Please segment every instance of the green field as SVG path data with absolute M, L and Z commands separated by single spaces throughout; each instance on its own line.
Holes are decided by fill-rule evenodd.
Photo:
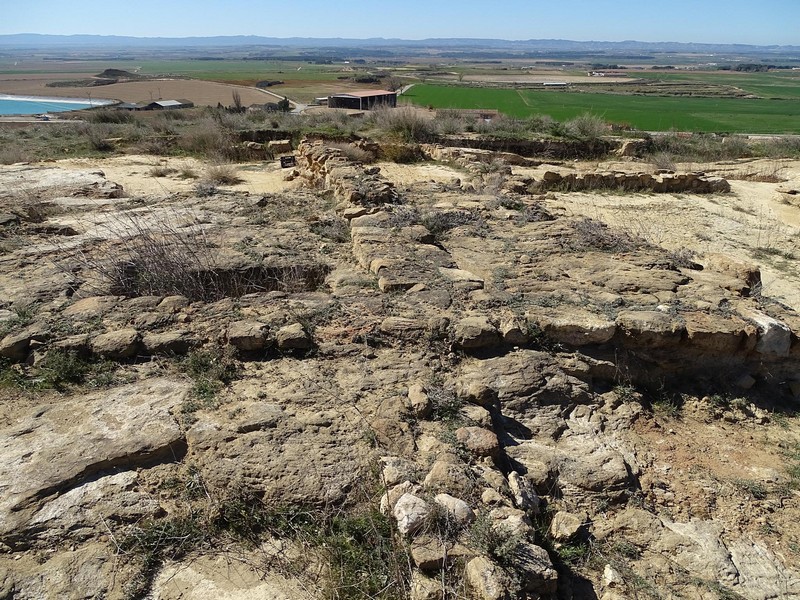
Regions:
M 758 73 L 716 72 L 690 71 L 686 72 L 667 73 L 661 72 L 654 73 L 642 72 L 630 73 L 636 78 L 661 80 L 667 82 L 686 82 L 704 85 L 710 84 L 715 85 L 733 86 L 766 99 L 774 98 L 791 99 L 795 98 L 800 99 L 800 71 L 793 71 Z
M 415 86 L 401 97 L 407 103 L 438 108 L 473 108 L 496 109 L 508 115 L 522 118 L 537 114 L 545 114 L 561 121 L 570 119 L 585 113 L 591 113 L 613 123 L 626 123 L 645 131 L 666 131 L 671 130 L 701 132 L 776 133 L 800 134 L 800 101 L 787 99 L 690 98 L 617 95 L 613 94 L 558 92 L 530 90 L 493 89 L 422 84 Z

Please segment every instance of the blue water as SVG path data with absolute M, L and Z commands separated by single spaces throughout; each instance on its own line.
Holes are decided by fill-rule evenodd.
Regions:
M 98 100 L 86 101 L 63 99 L 0 96 L 0 115 L 35 115 L 45 113 L 51 113 L 77 110 L 99 106 L 110 102 L 106 100 Z

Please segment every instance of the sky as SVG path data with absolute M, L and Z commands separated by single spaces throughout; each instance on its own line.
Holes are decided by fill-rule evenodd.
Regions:
M 200 0 L 75 0 L 68 5 L 62 0 L 3 0 L 0 9 L 0 34 L 27 33 L 124 35 L 142 37 L 175 37 L 232 35 L 258 35 L 272 37 L 321 37 L 422 39 L 432 37 L 455 37 L 519 39 L 565 39 L 583 41 L 661 41 L 771 45 L 800 45 L 800 0 L 669 0 L 658 2 L 643 0 L 444 0 L 353 1 L 349 0 L 228 0 L 222 1 Z

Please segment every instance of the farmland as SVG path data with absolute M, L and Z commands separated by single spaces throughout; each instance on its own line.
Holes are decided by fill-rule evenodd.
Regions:
M 595 114 L 612 123 L 626 123 L 640 130 L 655 131 L 674 130 L 703 132 L 800 133 L 800 103 L 791 99 L 766 99 L 640 96 L 618 94 L 576 93 L 561 91 L 542 91 L 527 89 L 493 89 L 424 84 L 415 86 L 403 96 L 406 103 L 437 108 L 494 108 L 508 115 L 521 118 L 538 114 L 547 114 L 558 120 L 570 119 L 585 113 Z

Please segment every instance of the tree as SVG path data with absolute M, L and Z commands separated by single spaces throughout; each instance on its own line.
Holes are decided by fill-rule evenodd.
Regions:
M 232 93 L 233 105 L 235 112 L 240 113 L 244 110 L 240 94 L 238 90 L 234 90 Z
M 291 109 L 291 104 L 287 97 L 285 97 L 277 103 L 278 109 L 279 111 L 284 112 L 289 112 Z
M 401 79 L 394 76 L 390 76 L 384 79 L 386 89 L 389 91 L 396 91 L 400 89 L 403 85 Z

